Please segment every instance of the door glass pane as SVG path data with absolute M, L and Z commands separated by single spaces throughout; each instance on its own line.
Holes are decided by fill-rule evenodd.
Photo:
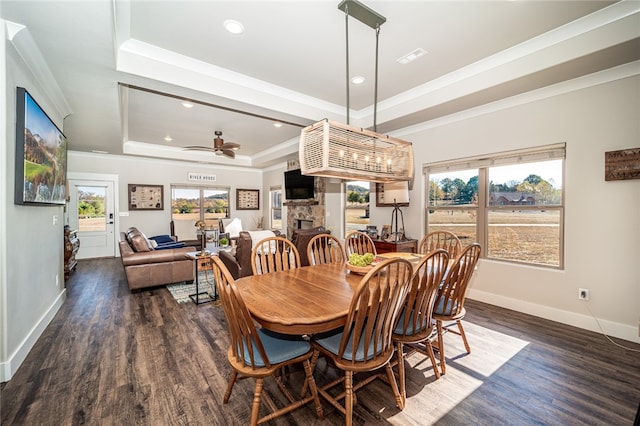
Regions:
M 228 195 L 228 191 L 224 190 L 204 189 L 203 192 L 203 198 L 204 218 L 209 224 L 209 222 L 217 224 L 217 220 L 211 220 L 229 217 L 228 216 L 228 210 L 229 204 Z
M 271 213 L 271 228 L 278 229 L 282 229 L 282 190 L 280 189 L 270 191 Z
M 200 190 L 192 188 L 172 188 L 172 218 L 174 221 L 181 220 L 197 221 L 200 217 Z
M 370 192 L 370 182 L 358 181 L 347 181 L 346 186 L 345 234 L 353 230 L 366 230 L 367 226 L 370 222 L 369 214 L 370 210 L 369 200 Z
M 78 224 L 78 232 L 106 231 L 105 203 L 106 193 L 106 187 L 92 186 L 77 186 Z

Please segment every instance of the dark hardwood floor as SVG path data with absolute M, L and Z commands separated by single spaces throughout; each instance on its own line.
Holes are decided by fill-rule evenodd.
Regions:
M 109 425 L 222 424 L 248 424 L 254 382 L 247 380 L 237 383 L 228 405 L 221 402 L 230 371 L 226 358 L 228 340 L 223 312 L 219 306 L 207 304 L 196 307 L 193 303 L 177 304 L 166 289 L 160 288 L 133 293 L 128 290 L 119 258 L 79 262 L 77 270 L 67 284 L 68 298 L 13 378 L 1 388 L 1 425 L 67 425 L 90 424 Z M 358 392 L 354 420 L 356 424 L 430 425 L 470 425 L 632 425 L 640 402 L 640 353 L 625 350 L 611 344 L 601 335 L 470 300 L 465 325 L 473 353 L 465 354 L 460 337 L 450 334 L 446 336 L 447 374 L 436 382 L 429 362 L 417 354 L 407 359 L 407 405 L 402 412 L 396 408 L 387 384 L 377 381 Z M 304 424 L 343 424 L 343 416 L 323 401 L 325 420 L 318 420 L 311 405 L 271 422 L 279 425 Z M 321 362 L 314 373 L 321 384 L 336 373 Z M 294 370 L 290 379 L 293 386 L 299 385 L 303 375 Z M 278 402 L 279 394 L 271 380 L 267 388 Z M 627 346 L 640 349 L 640 345 L 622 341 Z

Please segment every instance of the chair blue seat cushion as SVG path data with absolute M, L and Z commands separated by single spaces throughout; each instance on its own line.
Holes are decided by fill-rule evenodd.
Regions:
M 450 300 L 447 302 L 446 309 L 445 306 L 445 300 L 443 297 L 434 308 L 434 314 L 437 315 L 451 315 L 454 310 L 455 312 L 455 310 L 457 306 L 455 302 L 456 301 Z
M 406 333 L 404 333 L 403 327 L 405 319 L 406 309 L 403 309 L 399 318 L 396 326 L 393 333 L 399 334 L 406 334 L 408 337 L 422 331 L 422 328 L 419 328 L 415 331 L 413 325 L 414 317 L 413 319 L 414 313 L 412 309 L 410 316 L 408 325 Z M 420 326 L 420 324 L 417 325 Z
M 258 329 L 257 331 L 270 363 L 275 364 L 281 363 L 305 354 L 309 351 L 311 347 L 309 343 L 298 336 L 283 335 L 278 333 L 271 332 L 264 329 Z M 266 365 L 259 352 L 254 345 L 254 363 L 256 367 L 263 367 Z M 247 366 L 251 365 L 249 352 L 245 346 L 244 353 L 244 361 Z
M 339 350 L 340 343 L 343 335 L 343 330 L 339 328 L 339 330 L 316 336 L 314 340 L 316 343 L 332 353 L 337 355 Z M 343 358 L 348 360 L 353 361 L 352 352 L 351 348 L 353 347 L 353 334 L 352 334 L 346 346 L 346 349 L 343 355 Z M 355 361 L 364 361 L 364 338 L 361 337 L 356 353 Z M 367 353 L 367 360 L 374 358 L 373 339 L 369 345 Z M 377 353 L 381 353 L 380 349 Z

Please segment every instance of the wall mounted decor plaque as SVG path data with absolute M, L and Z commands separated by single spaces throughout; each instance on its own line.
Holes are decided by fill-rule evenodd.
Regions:
M 259 210 L 259 200 L 260 198 L 259 193 L 260 191 L 256 189 L 236 189 L 236 210 Z
M 163 210 L 163 185 L 128 184 L 128 198 L 129 210 Z
M 605 152 L 605 181 L 636 179 L 640 179 L 640 148 L 635 148 L 631 149 Z

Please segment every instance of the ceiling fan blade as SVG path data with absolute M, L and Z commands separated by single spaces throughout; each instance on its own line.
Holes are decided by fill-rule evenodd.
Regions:
M 224 155 L 230 158 L 234 159 L 236 154 L 234 150 L 228 149 L 224 149 L 222 152 Z
M 232 149 L 236 150 L 240 148 L 240 144 L 231 142 L 225 142 L 222 146 L 223 149 Z
M 201 151 L 214 152 L 215 150 L 214 148 L 202 146 L 186 146 L 188 147 L 184 147 L 183 150 L 192 150 Z

